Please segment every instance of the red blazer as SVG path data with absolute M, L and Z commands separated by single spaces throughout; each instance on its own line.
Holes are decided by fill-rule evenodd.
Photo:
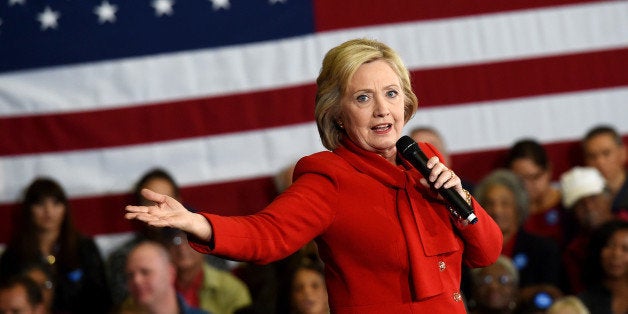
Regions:
M 433 192 L 418 184 L 419 172 L 394 165 L 375 153 L 367 152 L 348 142 L 333 152 L 320 152 L 301 159 L 295 168 L 293 184 L 262 211 L 250 216 L 226 217 L 203 213 L 214 229 L 211 242 L 192 241 L 191 245 L 198 251 L 256 263 L 268 263 L 285 257 L 296 251 L 312 239 L 316 239 L 321 257 L 325 263 L 325 270 L 330 306 L 333 313 L 466 313 L 460 292 L 461 262 L 473 267 L 482 267 L 492 264 L 501 253 L 502 237 L 500 229 L 478 203 L 472 202 L 479 223 L 459 228 L 451 221 L 449 212 L 441 201 L 436 200 Z M 421 148 L 429 158 L 437 153 L 431 145 L 420 143 Z M 403 223 L 402 215 L 413 218 L 412 223 Z M 405 214 L 402 210 L 409 200 L 411 208 Z

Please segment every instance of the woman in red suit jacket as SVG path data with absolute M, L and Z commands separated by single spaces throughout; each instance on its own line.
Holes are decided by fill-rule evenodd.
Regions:
M 430 159 L 428 163 L 431 173 L 428 179 L 435 188 L 454 188 L 472 207 L 480 222 L 472 225 L 465 225 L 451 216 L 443 199 L 434 192 L 420 173 L 398 157 L 395 143 L 402 136 L 402 128 L 417 110 L 417 99 L 412 91 L 408 72 L 397 54 L 383 43 L 359 38 L 344 43 L 327 52 L 317 83 L 315 116 L 323 144 L 330 150 L 302 158 L 296 165 L 293 184 L 262 211 L 249 216 L 226 217 L 205 213 L 191 213 L 172 198 L 144 189 L 143 195 L 157 204 L 149 207 L 128 205 L 126 219 L 140 219 L 154 226 L 168 226 L 183 229 L 191 235 L 190 244 L 200 252 L 259 263 L 268 263 L 288 256 L 311 240 L 316 239 L 325 270 L 330 306 L 332 313 L 466 313 L 460 289 L 461 266 L 463 262 L 470 267 L 482 267 L 492 264 L 500 254 L 503 238 L 498 227 L 477 202 L 462 188 L 460 179 L 440 161 L 440 155 L 430 144 L 419 143 L 420 147 Z

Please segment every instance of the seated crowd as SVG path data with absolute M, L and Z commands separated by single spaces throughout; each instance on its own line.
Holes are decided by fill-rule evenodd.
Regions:
M 189 246 L 184 232 L 170 228 L 158 229 L 140 223 L 131 239 L 106 256 L 101 256 L 93 238 L 80 233 L 72 220 L 69 201 L 61 185 L 51 178 L 40 177 L 26 187 L 12 237 L 0 259 L 0 313 L 159 313 L 329 313 L 322 263 L 318 257 L 314 241 L 283 260 L 265 266 L 228 261 L 198 253 Z M 517 140 L 505 154 L 505 162 L 477 182 L 463 181 L 464 185 L 493 218 L 503 233 L 502 256 L 490 267 L 463 270 L 462 290 L 469 313 L 628 313 L 628 181 L 626 177 L 627 149 L 621 137 L 612 127 L 598 126 L 588 131 L 582 141 L 582 164 L 557 174 L 542 144 L 530 138 Z M 179 189 L 173 177 L 162 169 L 153 169 L 139 179 L 134 189 L 135 204 L 148 204 L 138 192 L 144 187 L 181 200 Z M 417 128 L 409 134 L 417 141 L 433 143 L 442 153 L 448 165 L 452 166 L 444 141 L 435 129 Z M 281 174 L 277 185 L 280 192 L 289 185 L 292 166 Z

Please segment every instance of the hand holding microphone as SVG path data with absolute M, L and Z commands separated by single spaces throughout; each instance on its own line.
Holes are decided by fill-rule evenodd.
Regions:
M 478 220 L 471 207 L 460 195 L 453 187 L 446 188 L 443 186 L 444 182 L 449 181 L 455 175 L 452 170 L 447 170 L 451 175 L 445 180 L 441 182 L 437 181 L 433 182 L 430 181 L 430 176 L 433 170 L 428 167 L 428 158 L 420 149 L 417 143 L 408 136 L 403 136 L 396 142 L 397 152 L 423 175 L 430 186 L 436 190 L 448 203 L 451 209 L 455 214 L 471 224 L 475 224 Z M 434 186 L 438 182 L 438 187 Z

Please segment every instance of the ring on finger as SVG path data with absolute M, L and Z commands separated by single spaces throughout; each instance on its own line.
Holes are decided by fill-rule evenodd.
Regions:
M 448 181 L 454 178 L 455 175 L 453 171 L 451 170 L 447 170 L 450 172 L 450 176 L 447 181 Z

